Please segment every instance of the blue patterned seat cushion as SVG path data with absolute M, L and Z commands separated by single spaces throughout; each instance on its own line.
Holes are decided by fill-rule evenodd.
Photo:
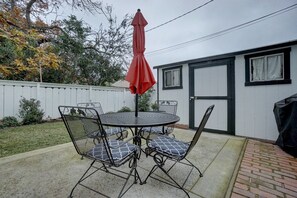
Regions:
M 115 135 L 122 132 L 123 130 L 121 128 L 117 127 L 112 127 L 114 128 L 107 128 L 103 129 L 106 131 L 107 136 Z
M 159 126 L 155 127 L 146 127 L 142 128 L 142 131 L 152 133 L 163 134 L 163 127 L 162 126 Z
M 186 153 L 189 146 L 189 144 L 175 139 L 167 136 L 161 135 L 150 141 L 149 140 L 148 146 L 155 149 L 157 151 L 161 153 L 169 154 L 170 155 L 177 159 L 182 158 L 184 157 Z
M 112 147 L 111 149 L 110 147 L 111 155 L 115 163 L 118 164 L 129 155 L 135 151 L 139 152 L 139 147 L 133 144 L 127 143 L 122 144 L 124 145 L 118 146 L 123 143 L 122 141 L 114 140 L 109 140 L 108 143 Z M 98 144 L 93 148 L 86 153 L 88 155 L 91 157 L 92 157 L 101 161 L 109 162 L 110 164 L 110 160 L 106 151 L 106 149 L 103 143 L 99 143 L 101 144 Z
M 142 131 L 150 133 L 161 134 L 168 134 L 172 132 L 173 131 L 173 127 L 170 127 L 164 126 L 164 133 L 163 130 L 163 126 L 157 126 L 155 127 L 146 127 L 142 128 Z

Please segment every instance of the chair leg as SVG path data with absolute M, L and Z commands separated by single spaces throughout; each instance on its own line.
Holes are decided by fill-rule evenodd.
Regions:
M 121 176 L 118 176 L 126 180 L 118 196 L 118 197 L 122 197 L 133 185 L 137 183 L 138 179 L 139 180 L 141 185 L 143 184 L 141 180 L 140 176 L 136 168 L 137 168 L 137 157 L 135 152 L 135 157 L 131 160 L 133 161 L 131 167 L 130 165 L 131 169 L 127 177 L 125 178 Z M 93 166 L 93 165 L 96 161 L 94 160 L 90 165 L 86 171 L 84 173 L 79 180 L 75 185 L 71 191 L 69 197 L 73 197 L 73 195 L 72 195 L 75 189 L 78 185 L 80 185 L 94 192 L 98 193 L 103 196 L 108 197 L 100 192 L 85 185 L 80 182 L 82 182 L 90 176 L 92 175 L 99 170 L 104 171 L 108 173 L 110 173 L 105 164 L 104 165 L 103 163 L 101 168 L 93 167 L 96 168 L 96 170 L 91 173 L 87 175 L 87 174 L 89 171 Z M 132 175 L 134 178 L 134 182 L 124 191 L 129 179 Z M 103 170 L 101 169 L 102 167 L 103 169 Z
M 122 197 L 132 186 L 133 184 L 128 187 L 123 193 L 123 189 L 124 190 L 131 175 L 135 176 L 134 177 L 134 184 L 138 183 L 137 182 L 137 180 L 139 180 L 141 185 L 144 184 L 141 181 L 141 179 L 138 172 L 136 168 L 137 168 L 137 160 L 135 155 L 135 158 L 131 160 L 133 160 L 133 161 L 131 169 L 126 179 L 126 181 L 120 192 L 118 196 L 118 198 Z M 136 153 L 134 154 L 136 155 Z M 133 173 L 134 171 L 134 175 Z
M 189 159 L 184 158 L 187 162 L 191 164 L 197 171 L 198 169 L 198 171 L 200 175 L 198 176 L 203 177 L 203 175 L 201 171 L 200 171 L 198 167 L 196 167 L 193 163 L 188 160 Z
M 160 168 L 173 182 L 177 185 L 179 189 L 183 190 L 188 197 L 190 198 L 190 197 L 187 191 L 181 186 L 168 174 L 166 170 L 159 166 L 157 167 Z
M 184 189 L 184 186 L 186 182 L 191 174 L 191 173 L 194 168 L 199 172 L 199 176 L 202 177 L 203 177 L 203 175 L 199 168 L 197 167 L 191 162 L 188 159 L 184 158 L 188 163 L 186 163 L 178 161 L 172 160 L 175 162 L 168 170 L 165 170 L 163 167 L 168 158 L 165 157 L 165 161 L 163 156 L 159 154 L 155 154 L 153 157 L 156 164 L 153 167 L 146 178 L 143 183 L 146 183 L 147 179 L 150 177 L 159 181 L 167 184 L 182 190 L 185 192 L 188 197 L 190 197 L 189 196 L 188 192 Z M 169 172 L 176 164 L 176 163 L 180 163 L 192 167 L 183 184 L 181 185 L 176 182 L 169 174 Z M 171 183 L 166 182 L 152 176 L 151 176 L 159 167 L 167 176 L 170 180 L 174 182 L 175 186 Z
M 159 167 L 156 165 L 154 165 L 154 166 L 149 173 L 146 178 L 143 182 L 143 184 L 146 184 L 147 179 L 151 176 L 150 175 Z
M 89 167 L 82 176 L 79 180 L 75 185 L 72 190 L 70 194 L 70 196 L 71 198 L 74 190 L 80 182 L 84 180 L 84 178 L 87 173 L 91 168 L 95 162 L 95 159 L 90 165 Z
M 150 172 L 143 183 L 147 183 L 146 182 L 148 178 L 149 177 L 150 177 L 152 173 L 156 171 L 158 168 L 164 172 L 170 180 L 174 182 L 176 186 L 174 186 L 174 185 L 164 181 L 160 180 L 156 178 L 152 177 L 153 179 L 157 179 L 159 181 L 172 186 L 182 190 L 187 196 L 187 197 L 191 198 L 190 197 L 187 191 L 172 178 L 165 169 L 163 169 L 162 165 L 155 165 L 151 170 Z

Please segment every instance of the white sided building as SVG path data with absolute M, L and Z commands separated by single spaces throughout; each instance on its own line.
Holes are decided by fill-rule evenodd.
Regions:
M 164 100 L 178 100 L 178 108 L 177 113 L 180 117 L 180 124 L 193 129 L 197 127 L 207 107 L 212 104 L 216 104 L 214 110 L 206 126 L 206 131 L 241 136 L 270 140 L 276 140 L 279 134 L 276 123 L 273 111 L 274 103 L 297 93 L 297 40 L 284 43 L 231 53 L 185 61 L 162 65 L 153 67 L 157 70 L 157 99 Z

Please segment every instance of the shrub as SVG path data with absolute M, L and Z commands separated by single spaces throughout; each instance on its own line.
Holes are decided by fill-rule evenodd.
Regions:
M 44 111 L 39 109 L 40 105 L 40 101 L 30 98 L 32 99 L 28 100 L 24 98 L 23 97 L 20 101 L 20 105 L 19 116 L 24 120 L 22 121 L 24 125 L 35 123 L 39 123 L 41 122 L 44 115 Z
M 121 108 L 118 112 L 131 112 L 131 109 L 129 107 L 125 106 Z
M 159 107 L 157 103 L 153 103 L 152 102 L 151 107 L 153 111 L 158 111 Z
M 8 127 L 12 127 L 19 126 L 19 123 L 16 117 L 12 116 L 6 116 L 8 117 L 3 117 L 3 119 L 2 119 L 0 128 Z
M 154 91 L 153 88 L 149 89 L 148 91 L 143 94 L 139 96 L 138 103 L 138 110 L 141 111 L 149 111 L 150 109 L 150 105 L 151 93 Z

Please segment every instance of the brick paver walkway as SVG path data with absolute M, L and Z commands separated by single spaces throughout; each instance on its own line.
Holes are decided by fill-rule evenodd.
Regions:
M 278 198 L 276 197 L 290 198 L 297 197 L 297 159 L 289 155 L 280 149 L 279 147 L 272 144 L 262 142 L 254 140 L 248 140 L 247 146 L 243 157 L 235 183 L 233 189 L 231 197 L 233 198 L 256 197 L 261 197 Z

